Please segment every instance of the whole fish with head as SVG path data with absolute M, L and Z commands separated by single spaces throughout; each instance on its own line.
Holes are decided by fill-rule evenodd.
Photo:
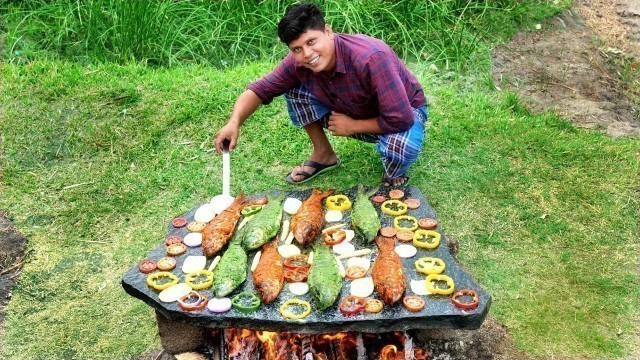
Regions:
M 275 300 L 279 294 L 283 287 L 284 279 L 284 270 L 282 258 L 278 251 L 278 240 L 276 237 L 274 240 L 263 245 L 260 259 L 256 268 L 253 272 L 253 283 L 262 301 L 267 304 Z
M 303 246 L 309 245 L 319 233 L 324 225 L 325 219 L 323 211 L 322 200 L 332 194 L 335 190 L 330 190 L 322 191 L 318 189 L 313 189 L 311 196 L 303 202 L 298 211 L 291 221 L 291 227 L 296 241 Z
M 378 247 L 378 254 L 371 271 L 371 275 L 374 282 L 374 286 L 380 297 L 386 304 L 391 305 L 402 299 L 406 288 L 406 281 L 403 269 L 403 265 L 401 259 L 395 251 L 395 242 L 393 238 L 379 236 L 376 240 Z
M 242 243 L 245 249 L 250 250 L 256 249 L 266 243 L 275 236 L 280 226 L 282 216 L 284 195 L 274 196 L 267 196 L 269 202 L 264 206 L 262 210 L 255 214 L 245 227 L 246 230 L 242 238 Z
M 343 278 L 342 277 L 337 262 L 338 261 L 332 253 L 329 247 L 323 243 L 317 242 L 314 246 L 314 252 L 313 261 L 309 272 L 308 281 L 309 289 L 315 300 L 318 310 L 323 310 L 331 306 L 339 296 L 341 291 Z
M 206 226 L 203 232 L 202 248 L 206 257 L 210 257 L 214 255 L 222 249 L 227 244 L 233 233 L 237 223 L 241 215 L 240 212 L 243 208 L 245 203 L 245 194 L 241 191 L 229 207 L 212 219 Z
M 365 192 L 361 184 L 358 189 L 358 192 L 353 209 L 351 213 L 351 219 L 353 228 L 368 242 L 372 242 L 375 238 L 381 226 L 380 220 L 377 212 L 369 198 L 377 189 L 374 189 L 369 192 Z

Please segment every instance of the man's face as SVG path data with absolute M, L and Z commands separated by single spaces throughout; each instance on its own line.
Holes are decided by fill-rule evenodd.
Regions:
M 296 61 L 303 66 L 317 73 L 322 71 L 333 72 L 335 67 L 336 59 L 335 52 L 334 35 L 329 26 L 327 24 L 324 31 L 310 29 L 303 33 L 288 45 Z

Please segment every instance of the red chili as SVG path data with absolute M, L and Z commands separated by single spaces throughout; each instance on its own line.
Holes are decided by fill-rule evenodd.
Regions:
M 479 298 L 477 292 L 473 290 L 469 289 L 464 289 L 457 292 L 452 296 L 451 300 L 454 305 L 460 308 L 465 309 L 473 309 L 478 306 Z M 464 302 L 459 299 L 465 296 L 471 296 L 471 302 Z
M 341 312 L 346 315 L 351 315 L 356 314 L 363 310 L 366 307 L 367 299 L 351 295 L 344 299 L 339 303 L 339 307 Z

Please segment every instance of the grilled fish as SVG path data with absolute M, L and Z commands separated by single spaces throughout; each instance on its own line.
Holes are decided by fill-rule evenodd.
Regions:
M 282 289 L 284 281 L 284 271 L 282 258 L 278 252 L 277 247 L 277 238 L 262 247 L 262 254 L 256 268 L 253 272 L 253 283 L 262 301 L 267 304 L 276 299 Z
M 203 237 L 202 246 L 206 257 L 210 257 L 214 255 L 222 249 L 227 244 L 233 233 L 237 222 L 241 215 L 240 212 L 245 204 L 245 194 L 241 191 L 230 206 L 210 221 L 206 226 L 203 232 Z
M 334 190 L 321 191 L 317 189 L 314 189 L 310 197 L 304 201 L 296 214 L 291 221 L 292 228 L 296 241 L 303 246 L 309 245 L 316 237 L 324 225 L 325 220 L 322 208 L 322 200 L 333 193 Z
M 395 251 L 394 246 L 394 239 L 380 236 L 376 240 L 378 247 L 378 254 L 371 271 L 372 276 L 376 290 L 381 298 L 386 304 L 391 305 L 395 303 L 403 297 L 406 287 L 406 282 L 403 270 L 403 265 L 400 258 Z
M 309 288 L 316 302 L 319 311 L 323 310 L 331 306 L 336 300 L 340 294 L 342 286 L 342 277 L 339 270 L 336 258 L 331 252 L 330 248 L 323 243 L 314 244 L 314 255 L 313 262 L 310 269 L 308 279 Z
M 351 219 L 353 228 L 368 242 L 370 242 L 374 240 L 381 226 L 377 211 L 369 200 L 369 196 L 377 190 L 375 189 L 369 193 L 364 192 L 362 185 L 359 185 L 358 192 L 353 209 L 351 213 Z
M 229 294 L 233 291 L 245 281 L 247 272 L 247 255 L 242 247 L 237 241 L 232 241 L 226 249 L 214 271 L 214 280 L 212 289 L 216 297 L 223 297 Z
M 259 212 L 253 218 L 246 226 L 246 230 L 242 239 L 242 243 L 245 249 L 250 250 L 256 249 L 266 243 L 275 236 L 280 226 L 282 217 L 283 205 L 282 201 L 285 196 L 281 195 L 276 197 L 270 198 L 268 204 Z

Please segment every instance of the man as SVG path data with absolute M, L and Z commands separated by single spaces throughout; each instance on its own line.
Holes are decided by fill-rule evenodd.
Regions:
M 307 3 L 299 3 L 288 8 L 278 27 L 278 34 L 281 41 L 289 47 L 290 52 L 274 70 L 261 79 L 248 85 L 246 90 L 238 97 L 228 123 L 217 132 L 215 142 L 216 149 L 220 154 L 224 142 L 228 141 L 230 151 L 236 146 L 240 127 L 248 117 L 254 113 L 260 105 L 270 103 L 274 97 L 284 94 L 292 123 L 305 129 L 313 145 L 313 151 L 307 160 L 287 174 L 286 180 L 291 183 L 301 183 L 338 166 L 341 162 L 327 139 L 324 127 L 334 136 L 348 136 L 361 140 L 376 143 L 385 171 L 383 183 L 396 186 L 404 184 L 408 179 L 406 173 L 410 165 L 414 163 L 420 153 L 424 136 L 424 127 L 427 120 L 426 101 L 422 88 L 417 79 L 406 67 L 389 46 L 379 40 L 365 36 L 334 33 L 324 21 L 323 13 L 317 6 Z

